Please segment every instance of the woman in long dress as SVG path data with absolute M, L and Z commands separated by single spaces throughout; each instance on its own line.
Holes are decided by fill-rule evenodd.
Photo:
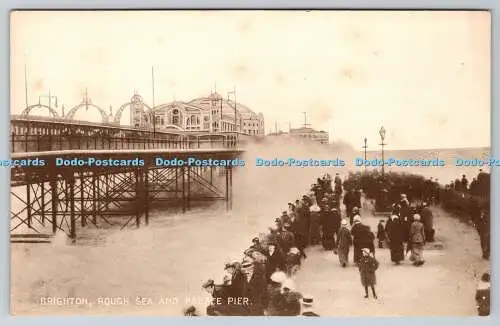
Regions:
M 419 214 L 415 214 L 413 217 L 413 221 L 410 228 L 410 233 L 409 240 L 411 243 L 411 255 L 410 259 L 415 266 L 420 266 L 424 264 L 423 253 L 425 241 L 425 231 L 423 223 L 420 220 L 421 218 Z
M 316 245 L 320 243 L 321 242 L 320 223 L 320 208 L 314 199 L 314 204 L 309 208 L 310 210 L 310 227 L 309 238 L 310 236 L 309 243 L 312 245 Z
M 391 261 L 398 265 L 404 260 L 404 250 L 405 230 L 405 226 L 399 219 L 398 215 L 391 215 L 391 221 L 390 226 L 388 230 L 388 234 L 390 245 L 390 249 Z
M 348 222 L 345 218 L 341 222 L 341 226 L 338 232 L 338 255 L 340 263 L 343 267 L 347 267 L 348 261 L 349 251 L 352 244 L 352 236 L 348 227 Z

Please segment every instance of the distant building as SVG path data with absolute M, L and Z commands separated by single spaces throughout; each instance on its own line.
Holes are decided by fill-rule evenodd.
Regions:
M 199 97 L 188 102 L 176 101 L 169 103 L 156 106 L 154 110 L 155 114 L 155 129 L 162 130 L 198 131 L 215 132 L 239 132 L 250 135 L 259 136 L 264 136 L 264 118 L 262 113 L 255 113 L 247 107 L 239 103 L 224 99 L 220 94 L 214 93 L 206 97 Z M 152 120 L 145 115 L 144 105 L 139 95 L 134 95 L 131 101 L 131 120 L 135 127 L 152 125 Z
M 318 131 L 312 128 L 302 127 L 300 128 L 291 128 L 289 133 L 291 137 L 298 137 L 315 141 L 322 144 L 328 144 L 329 142 L 329 136 L 328 132 L 324 131 Z

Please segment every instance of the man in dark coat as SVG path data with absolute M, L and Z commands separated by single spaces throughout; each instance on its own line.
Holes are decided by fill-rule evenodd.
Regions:
M 461 184 L 462 191 L 465 192 L 468 190 L 468 181 L 465 175 L 462 175 Z
M 313 204 L 313 203 L 312 199 L 308 196 L 304 195 L 302 198 L 302 207 L 303 205 L 304 209 L 302 212 L 304 219 L 304 223 L 303 227 L 304 229 L 304 233 L 302 239 L 302 248 L 306 248 L 309 244 L 310 220 L 310 208 Z
M 306 240 L 304 238 L 308 236 L 308 227 L 309 225 L 307 220 L 308 213 L 306 216 L 305 209 L 309 214 L 309 208 L 307 208 L 302 205 L 300 205 L 297 210 L 297 215 L 295 219 L 292 224 L 292 231 L 294 235 L 295 239 L 295 245 L 300 251 L 302 256 L 305 258 L 306 256 L 304 252 Z
M 254 316 L 264 316 L 264 303 L 267 302 L 267 283 L 266 272 L 262 264 L 256 264 L 250 261 L 247 261 L 242 264 L 242 270 L 245 275 L 245 280 L 242 298 L 248 298 L 247 315 Z
M 375 254 L 375 246 L 374 242 L 375 240 L 375 236 L 371 229 L 369 225 L 363 225 L 363 230 L 362 228 L 360 242 L 361 248 L 366 248 L 370 249 L 370 253 Z
M 361 190 L 357 188 L 353 194 L 354 200 L 353 205 L 359 208 L 361 208 Z
M 208 316 L 228 316 L 231 314 L 227 302 L 228 294 L 227 290 L 227 286 L 223 285 L 216 285 L 214 280 L 210 279 L 205 282 L 202 286 L 207 292 L 211 294 L 212 298 L 212 304 L 208 305 L 206 311 Z
M 252 240 L 252 244 L 249 249 L 251 249 L 257 251 L 261 253 L 266 254 L 267 250 L 267 248 L 261 243 L 259 238 L 258 237 L 254 237 Z
M 489 206 L 486 206 L 481 212 L 479 220 L 476 222 L 475 226 L 479 234 L 482 253 L 482 257 L 485 259 L 489 259 L 490 255 L 490 234 L 491 230 L 490 219 L 490 211 Z
M 399 217 L 400 217 L 402 221 L 407 219 L 411 214 L 411 210 L 409 201 L 407 198 L 406 194 L 401 194 L 401 199 L 399 203 Z
M 346 210 L 346 215 L 350 217 L 352 212 L 352 208 L 356 205 L 353 205 L 353 198 L 352 190 L 349 189 L 344 196 L 343 201 L 344 206 L 345 204 Z M 352 226 L 352 223 L 351 224 Z
M 361 255 L 361 251 L 363 242 L 364 231 L 365 227 L 361 222 L 359 217 L 357 215 L 354 219 L 354 223 L 351 229 L 351 233 L 353 237 L 353 245 L 354 249 L 353 256 L 353 261 L 356 265 L 357 264 Z
M 322 245 L 325 250 L 332 250 L 335 245 L 334 233 L 336 232 L 334 222 L 334 215 L 327 204 L 325 200 L 321 208 L 320 214 L 322 231 Z
M 291 224 L 286 223 L 284 226 L 284 230 L 281 233 L 279 239 L 279 245 L 282 250 L 283 254 L 287 254 L 290 249 L 291 248 L 295 246 L 296 242 L 295 236 L 293 232 L 291 231 L 292 227 Z
M 245 276 L 241 270 L 241 264 L 238 262 L 233 262 L 225 264 L 225 270 L 230 278 L 229 282 L 225 283 L 227 290 L 228 297 L 242 297 L 245 280 Z
M 269 242 L 271 243 L 268 243 L 267 264 L 266 268 L 267 276 L 268 280 L 272 274 L 277 270 L 284 271 L 285 269 L 285 256 L 283 252 L 280 248 L 275 245 L 277 244 L 273 242 Z
M 428 204 L 429 203 L 423 202 L 423 207 L 421 211 L 422 223 L 424 224 L 424 228 L 426 240 L 428 242 L 434 242 L 434 238 L 433 217 L 433 213 Z

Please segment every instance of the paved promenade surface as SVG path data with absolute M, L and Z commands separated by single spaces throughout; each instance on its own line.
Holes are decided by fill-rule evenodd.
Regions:
M 362 317 L 377 316 L 468 316 L 476 314 L 474 297 L 477 281 L 483 272 L 489 270 L 489 262 L 482 259 L 479 242 L 479 237 L 475 229 L 470 226 L 460 222 L 439 208 L 434 208 L 436 235 L 436 241 L 443 244 L 444 248 L 440 250 L 425 250 L 424 255 L 426 262 L 422 267 L 413 267 L 407 258 L 402 265 L 396 266 L 391 263 L 389 249 L 377 249 L 376 256 L 380 263 L 377 273 L 377 300 L 371 298 L 365 299 L 358 270 L 352 263 L 352 247 L 350 254 L 351 265 L 346 268 L 340 266 L 337 256 L 331 251 L 325 252 L 321 246 L 308 248 L 307 257 L 295 279 L 299 292 L 314 295 L 316 312 L 323 316 L 358 316 Z M 376 226 L 380 218 L 372 216 L 368 211 L 363 211 L 363 223 L 370 225 L 372 230 L 376 232 Z

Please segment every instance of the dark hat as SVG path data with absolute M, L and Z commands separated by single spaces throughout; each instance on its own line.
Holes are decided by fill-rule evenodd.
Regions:
M 207 288 L 215 285 L 215 283 L 213 279 L 210 279 L 206 281 L 202 286 L 203 288 Z
M 255 242 L 259 243 L 260 241 L 260 239 L 258 237 L 254 237 L 252 240 L 252 242 Z
M 287 211 L 283 211 L 282 214 L 283 215 L 287 215 Z
M 273 221 L 278 222 L 282 221 L 279 219 L 281 218 L 277 218 Z
M 289 206 L 293 206 L 293 203 L 289 202 L 288 205 Z
M 236 268 L 237 264 L 240 264 L 236 261 L 234 261 L 232 262 L 226 263 L 224 269 L 227 270 L 229 268 Z
M 196 312 L 196 308 L 194 306 L 190 306 L 184 310 L 184 314 L 186 315 L 187 314 L 192 314 Z

